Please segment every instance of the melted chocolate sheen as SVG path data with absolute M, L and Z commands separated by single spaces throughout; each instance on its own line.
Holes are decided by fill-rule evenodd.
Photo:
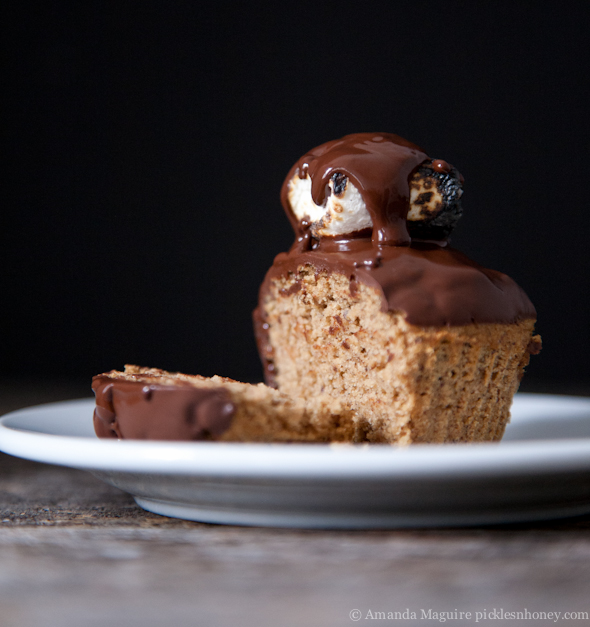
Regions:
M 404 312 L 409 323 L 424 326 L 460 325 L 481 322 L 514 322 L 521 319 L 536 317 L 535 309 L 523 290 L 506 275 L 484 268 L 448 246 L 446 241 L 427 243 L 423 240 L 410 241 L 406 227 L 406 219 L 409 206 L 409 180 L 412 174 L 428 157 L 421 148 L 394 134 L 358 133 L 320 145 L 299 159 L 285 179 L 281 193 L 282 202 L 296 233 L 296 240 L 289 253 L 278 255 L 261 289 L 262 298 L 272 278 L 295 271 L 306 262 L 318 270 L 335 271 L 347 275 L 353 283 L 362 282 L 379 288 L 383 296 L 383 310 Z M 319 206 L 325 201 L 329 181 L 335 172 L 344 173 L 357 185 L 373 220 L 373 229 L 350 234 L 342 237 L 323 237 L 319 242 L 312 239 L 307 220 L 298 221 L 291 209 L 288 200 L 289 183 L 295 175 L 312 177 L 312 197 Z M 429 164 L 436 172 L 449 173 L 453 166 L 438 158 Z
M 422 149 L 397 135 L 386 133 L 359 133 L 345 136 L 341 139 L 328 142 L 319 146 L 300 158 L 287 175 L 281 191 L 282 204 L 297 234 L 301 229 L 288 201 L 289 182 L 297 173 L 302 179 L 310 175 L 312 182 L 312 198 L 317 205 L 323 205 L 330 190 L 328 183 L 334 173 L 343 173 L 353 182 L 362 196 L 373 223 L 372 239 L 375 245 L 400 245 L 409 244 L 410 240 L 406 226 L 406 218 L 409 208 L 409 178 L 413 171 L 429 157 Z M 441 170 L 449 166 L 445 162 L 438 160 Z
M 268 273 L 261 289 L 262 298 L 273 278 L 296 272 L 301 265 L 309 264 L 317 271 L 335 272 L 346 275 L 352 283 L 363 283 L 377 288 L 382 294 L 382 311 L 403 311 L 409 323 L 422 326 L 461 325 L 475 323 L 510 323 L 529 318 L 536 318 L 535 309 L 523 290 L 511 279 L 502 273 L 484 268 L 455 249 L 432 244 L 416 243 L 406 247 L 384 246 L 379 260 L 375 263 L 373 247 L 368 237 L 345 241 L 345 251 L 334 251 L 334 241 L 323 242 L 313 251 L 280 253 Z
M 92 387 L 96 396 L 96 406 L 94 414 L 94 425 L 97 436 L 104 438 L 165 440 L 216 440 L 230 427 L 235 409 L 227 392 L 222 389 L 201 389 L 188 384 L 164 385 L 112 378 L 106 375 L 94 376 Z
M 338 251 L 338 240 L 322 240 L 318 248 L 302 252 L 295 249 L 288 253 L 278 254 L 260 289 L 260 305 L 254 313 L 254 325 L 260 354 L 265 370 L 265 377 L 269 385 L 274 385 L 273 351 L 268 338 L 268 324 L 265 319 L 263 304 L 273 279 L 297 273 L 299 267 L 308 264 L 318 273 L 323 271 L 343 274 L 349 278 L 351 296 L 355 298 L 359 282 L 374 287 L 382 293 L 382 311 L 402 312 L 409 323 L 421 326 L 454 326 L 475 323 L 513 323 L 521 320 L 537 318 L 535 308 L 522 289 L 510 278 L 502 273 L 484 268 L 453 248 L 423 243 L 414 243 L 406 247 L 387 246 L 382 249 L 380 258 L 376 263 L 372 244 L 369 238 L 342 240 L 343 250 Z M 289 292 L 294 292 L 302 286 L 296 282 Z
M 536 319 L 535 309 L 523 290 L 509 276 L 482 267 L 444 242 L 411 241 L 406 228 L 406 220 L 409 207 L 409 177 L 428 157 L 420 148 L 394 134 L 353 134 L 322 145 L 302 157 L 293 167 L 287 176 L 281 192 L 282 203 L 296 233 L 296 240 L 290 251 L 277 256 L 261 287 L 258 309 L 254 313 L 254 324 L 259 350 L 265 369 L 265 378 L 271 386 L 274 382 L 273 349 L 268 338 L 268 328 L 263 305 L 274 278 L 296 274 L 299 267 L 308 264 L 317 272 L 336 272 L 349 277 L 351 297 L 356 295 L 359 282 L 377 288 L 382 296 L 382 311 L 402 312 L 409 323 L 420 326 L 447 326 L 477 323 L 512 323 L 525 319 Z M 330 177 L 337 172 L 345 173 L 359 189 L 373 222 L 372 232 L 362 231 L 338 238 L 324 237 L 319 242 L 312 239 L 307 220 L 298 221 L 288 202 L 289 183 L 296 173 L 302 178 L 312 176 L 312 197 L 319 206 L 325 201 Z M 431 166 L 437 172 L 449 173 L 453 166 L 442 160 L 434 160 Z M 297 281 L 287 292 L 291 294 L 302 287 Z

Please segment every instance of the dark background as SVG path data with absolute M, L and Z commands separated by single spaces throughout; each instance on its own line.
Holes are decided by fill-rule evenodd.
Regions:
M 587 34 L 586 17 L 570 3 L 543 10 L 538 2 L 355 3 L 353 12 L 341 4 L 213 3 L 180 2 L 16 3 L 3 11 L 5 164 L 1 234 L 3 323 L 1 377 L 66 377 L 88 381 L 93 374 L 132 363 L 254 381 L 262 377 L 249 320 L 260 283 L 275 254 L 289 247 L 293 236 L 279 203 L 279 187 L 292 162 L 312 146 L 354 131 L 393 131 L 424 147 L 432 156 L 452 162 L 465 176 L 464 214 L 452 243 L 484 265 L 507 272 L 523 286 L 537 307 L 544 349 L 529 368 L 525 389 L 574 391 L 590 384 L 587 354 L 590 343 L 588 161 L 589 152 Z

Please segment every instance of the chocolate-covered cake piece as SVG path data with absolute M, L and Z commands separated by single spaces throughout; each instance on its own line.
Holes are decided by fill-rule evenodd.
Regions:
M 448 236 L 461 214 L 462 175 L 446 161 L 430 158 L 421 148 L 393 134 L 360 133 L 320 145 L 299 159 L 287 174 L 280 198 L 297 237 L 289 253 L 280 253 L 264 279 L 254 317 L 258 344 L 267 382 L 286 394 L 312 402 L 315 395 L 328 394 L 353 412 L 354 441 L 405 443 L 492 440 L 500 439 L 508 420 L 511 401 L 531 352 L 538 352 L 540 338 L 532 335 L 537 312 L 521 288 L 506 275 L 482 267 L 448 245 Z
M 190 441 L 311 442 L 349 440 L 352 427 L 351 412 L 329 397 L 318 399 L 311 406 L 296 398 L 291 398 L 263 384 L 252 385 L 217 376 L 211 378 L 127 365 L 124 372 L 112 371 L 94 377 L 92 386 L 96 397 L 94 417 L 95 433 L 102 438 Z

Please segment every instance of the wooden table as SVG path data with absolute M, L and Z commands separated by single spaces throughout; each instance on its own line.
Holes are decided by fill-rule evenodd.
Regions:
M 389 624 L 439 624 L 435 612 L 471 612 L 471 617 L 446 620 L 447 625 L 497 624 L 501 625 L 550 624 L 542 620 L 484 619 L 475 612 L 494 611 L 553 612 L 590 612 L 590 516 L 542 523 L 474 528 L 354 532 L 290 530 L 207 525 L 162 517 L 140 510 L 129 496 L 81 471 L 35 463 L 0 454 L 0 627 L 39 625 L 50 627 L 185 625 L 279 626 L 372 624 L 371 616 Z M 78 388 L 45 391 L 26 387 L 3 397 L 0 410 L 78 395 Z M 408 610 L 409 620 L 386 614 Z M 361 618 L 354 622 L 350 617 L 351 610 L 360 610 Z M 589 618 L 558 623 L 590 624 Z

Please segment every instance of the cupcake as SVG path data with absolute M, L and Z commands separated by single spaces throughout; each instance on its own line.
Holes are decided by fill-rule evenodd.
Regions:
M 278 255 L 265 277 L 254 316 L 256 336 L 267 384 L 313 408 L 316 399 L 333 398 L 348 413 L 343 425 L 323 424 L 324 433 L 336 432 L 350 442 L 399 443 L 494 441 L 501 439 L 510 415 L 510 405 L 531 355 L 540 351 L 540 337 L 534 334 L 536 311 L 523 290 L 507 275 L 484 268 L 450 246 L 448 238 L 461 214 L 462 175 L 446 161 L 430 158 L 422 149 L 394 134 L 359 133 L 320 145 L 299 159 L 287 175 L 281 193 L 283 207 L 295 231 L 295 242 L 289 251 Z

